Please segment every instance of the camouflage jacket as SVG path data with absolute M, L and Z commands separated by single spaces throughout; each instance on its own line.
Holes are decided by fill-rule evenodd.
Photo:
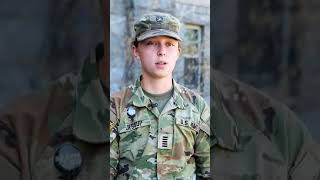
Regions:
M 211 171 L 213 179 L 222 180 L 285 180 L 320 180 L 320 146 L 313 141 L 308 131 L 302 122 L 298 120 L 295 114 L 284 105 L 276 101 L 257 90 L 247 85 L 233 79 L 217 71 L 213 71 L 211 78 L 212 83 L 211 96 L 211 129 L 213 137 L 211 151 Z
M 137 80 L 134 86 L 127 88 L 111 97 L 110 126 L 111 130 L 110 137 L 111 146 L 110 147 L 110 162 L 111 174 L 119 179 L 184 179 L 189 180 L 197 176 L 200 177 L 209 178 L 210 174 L 210 145 L 209 136 L 210 132 L 209 113 L 209 108 L 200 96 L 173 81 L 174 90 L 173 95 L 166 105 L 161 113 L 153 106 L 153 102 L 144 94 L 140 84 L 140 80 Z
M 108 158 L 109 140 L 106 129 L 106 124 L 109 111 L 107 111 L 107 102 L 99 81 L 95 59 L 93 55 L 85 61 L 81 75 L 68 74 L 52 84 L 46 89 L 28 96 L 17 98 L 17 101 L 5 106 L 0 113 L 0 164 L 1 170 L 0 175 L 1 179 L 16 180 L 20 179 L 25 180 L 45 180 L 70 179 L 71 174 L 74 174 L 73 180 L 99 180 L 106 179 L 108 173 L 106 162 Z M 81 164 L 81 168 L 76 168 Z

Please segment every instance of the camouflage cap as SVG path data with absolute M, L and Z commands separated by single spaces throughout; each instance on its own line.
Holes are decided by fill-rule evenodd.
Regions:
M 145 39 L 157 36 L 168 36 L 176 39 L 180 41 L 181 41 L 181 39 L 179 35 L 180 25 L 180 21 L 175 17 L 169 14 L 165 13 L 156 12 L 152 12 L 144 15 L 134 24 L 135 36 L 138 42 L 139 41 L 145 40 Z

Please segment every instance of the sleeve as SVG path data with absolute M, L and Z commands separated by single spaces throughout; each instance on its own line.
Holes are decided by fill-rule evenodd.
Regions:
M 110 104 L 111 105 L 110 110 L 110 178 L 113 179 L 117 174 L 117 167 L 119 160 L 119 146 L 118 141 L 119 137 L 118 136 L 117 119 L 116 112 L 114 107 L 114 103 L 112 100 Z
M 293 180 L 298 180 L 302 179 L 307 180 L 320 180 L 320 148 L 319 144 L 314 141 L 309 131 L 302 122 L 296 116 L 292 111 L 288 110 L 287 109 L 287 113 L 286 120 L 290 122 L 287 125 L 289 130 L 287 134 L 289 154 L 291 154 L 292 158 L 292 162 L 289 168 L 289 177 Z
M 298 156 L 294 163 L 294 166 L 290 169 L 290 173 L 289 176 L 290 176 L 292 180 L 298 180 L 302 179 L 307 180 L 320 180 L 320 161 L 319 157 L 320 149 L 318 144 L 310 144 L 308 148 L 307 146 L 302 147 Z
M 21 175 L 20 166 L 19 154 L 18 152 L 16 135 L 14 131 L 10 126 L 8 115 L 1 114 L 1 111 L 0 114 L 0 165 L 1 169 L 0 176 L 2 177 L 6 177 L 6 179 L 9 179 L 16 180 L 20 179 L 20 173 Z
M 0 173 L 0 177 L 7 177 L 4 179 L 9 179 L 16 180 L 20 179 L 24 175 L 25 177 L 28 172 L 23 167 L 21 161 L 27 158 L 21 153 L 20 149 L 21 145 L 18 139 L 18 135 L 20 134 L 16 131 L 16 127 L 20 125 L 15 124 L 16 118 L 9 107 L 8 109 L 0 109 L 0 165 L 1 169 Z M 24 166 L 24 167 L 28 168 L 28 166 Z
M 201 119 L 200 126 L 200 130 L 195 143 L 195 151 L 196 171 L 197 179 L 210 179 L 210 128 L 210 112 L 209 108 L 207 104 L 205 104 L 200 118 Z

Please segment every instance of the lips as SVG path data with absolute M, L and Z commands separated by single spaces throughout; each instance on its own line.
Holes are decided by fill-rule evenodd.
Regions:
M 161 61 L 157 62 L 155 64 L 158 69 L 164 69 L 167 64 L 167 62 Z
M 168 63 L 161 61 L 157 62 L 154 64 L 159 65 L 166 65 Z

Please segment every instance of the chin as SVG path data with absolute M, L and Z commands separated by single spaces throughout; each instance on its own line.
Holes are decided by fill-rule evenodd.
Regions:
M 160 79 L 167 78 L 171 75 L 165 74 L 154 74 L 153 77 L 157 79 Z

